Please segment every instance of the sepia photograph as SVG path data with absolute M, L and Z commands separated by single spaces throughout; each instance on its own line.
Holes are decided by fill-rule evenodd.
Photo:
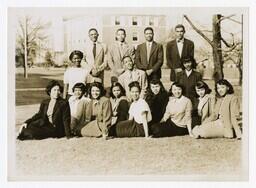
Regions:
M 7 52 L 8 82 L 8 140 L 7 144 L 8 154 L 8 181 L 37 181 L 58 180 L 62 181 L 93 180 L 130 180 L 235 181 L 245 181 L 249 179 L 248 148 L 248 98 L 247 79 L 249 35 L 249 9 L 245 7 L 143 7 L 8 7 L 8 48 Z

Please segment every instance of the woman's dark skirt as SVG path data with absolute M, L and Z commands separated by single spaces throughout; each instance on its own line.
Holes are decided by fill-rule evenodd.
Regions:
M 124 121 L 121 121 L 116 124 L 116 125 L 110 128 L 115 130 L 109 131 L 114 135 L 112 136 L 121 137 L 144 137 L 145 135 L 143 125 L 138 123 L 133 120 L 128 120 Z
M 165 137 L 178 136 L 187 135 L 188 133 L 188 132 L 187 128 L 180 127 L 175 124 L 171 119 L 169 119 L 165 122 L 154 124 L 151 127 L 151 132 L 154 138 L 155 137 Z
M 17 139 L 22 140 L 26 140 L 39 139 L 37 140 L 53 137 L 53 138 L 57 137 L 56 129 L 49 121 L 48 123 L 46 122 L 42 124 L 43 119 L 42 121 L 41 119 L 32 122 L 28 124 L 26 128 L 23 128 L 21 132 L 17 138 Z

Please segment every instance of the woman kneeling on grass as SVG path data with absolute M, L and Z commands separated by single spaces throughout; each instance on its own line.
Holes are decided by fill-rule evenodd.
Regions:
M 176 82 L 174 82 L 171 87 L 170 90 L 170 96 L 169 101 L 167 105 L 165 113 L 161 121 L 161 123 L 159 123 L 152 125 L 152 131 L 153 137 L 161 137 L 178 136 L 185 135 L 189 134 L 192 138 L 193 137 L 191 129 L 191 123 L 192 121 L 191 116 L 192 108 L 192 104 L 189 98 L 183 96 L 183 86 Z
M 76 136 L 100 137 L 102 137 L 105 139 L 108 137 L 109 129 L 111 125 L 112 111 L 110 100 L 104 96 L 105 92 L 105 91 L 101 83 L 97 82 L 94 82 L 90 84 L 90 86 L 89 91 L 88 91 L 90 99 L 91 99 L 89 103 L 87 101 L 81 102 L 78 104 L 77 109 L 77 115 L 76 120 L 73 131 Z
M 196 138 L 202 137 L 203 138 L 209 138 L 218 137 L 233 138 L 236 135 L 237 138 L 240 139 L 242 135 L 237 119 L 239 118 L 239 103 L 238 98 L 234 95 L 234 91 L 232 86 L 227 80 L 223 79 L 217 82 L 215 86 L 217 101 L 214 108 L 213 114 L 200 126 L 196 126 L 192 131 Z M 233 130 L 235 131 L 235 135 L 234 134 Z
M 148 105 L 144 99 L 140 98 L 141 88 L 138 82 L 136 80 L 135 82 L 131 82 L 129 85 L 130 95 L 133 101 L 130 107 L 129 112 L 129 120 L 118 122 L 115 127 L 115 134 L 117 134 L 112 136 L 121 137 L 149 137 L 148 128 L 148 122 L 150 122 L 152 118 L 149 106 Z
M 35 114 L 32 118 L 29 119 L 22 125 L 17 138 L 20 140 L 35 139 L 43 139 L 51 137 L 58 138 L 66 136 L 68 139 L 71 135 L 70 128 L 70 109 L 68 101 L 61 98 L 60 95 L 63 89 L 61 85 L 56 81 L 52 80 L 54 81 L 50 81 L 46 88 L 46 92 L 50 97 L 50 99 L 43 100 L 40 106 L 39 112 Z

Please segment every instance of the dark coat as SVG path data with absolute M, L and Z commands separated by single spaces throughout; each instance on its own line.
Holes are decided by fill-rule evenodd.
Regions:
M 62 137 L 66 136 L 68 137 L 71 135 L 70 130 L 70 122 L 71 120 L 70 109 L 68 101 L 61 98 L 57 98 L 53 111 L 52 120 L 53 122 L 51 126 L 47 116 L 48 104 L 49 106 L 50 99 L 43 100 L 40 106 L 39 112 L 37 113 L 31 118 L 24 122 L 28 124 L 28 128 L 33 125 L 32 124 L 38 128 L 43 128 L 52 126 L 53 128 L 53 132 L 51 136 L 43 135 L 39 135 L 39 138 L 56 137 Z M 40 131 L 40 129 L 34 129 L 32 130 L 36 130 Z M 39 133 L 35 133 L 36 136 Z M 33 138 L 36 139 L 38 138 Z
M 137 68 L 145 71 L 151 69 L 153 69 L 153 73 L 150 75 L 149 79 L 154 78 L 161 78 L 161 67 L 163 63 L 163 49 L 162 45 L 157 43 L 154 41 L 153 41 L 150 54 L 149 63 L 147 60 L 147 54 L 146 43 L 143 43 L 139 45 L 138 46 L 135 53 L 135 63 Z
M 181 59 L 183 59 L 187 57 L 191 57 L 194 58 L 194 43 L 191 41 L 185 38 L 184 37 L 184 42 L 182 51 L 181 56 L 181 58 L 178 51 L 177 42 L 176 44 L 176 39 L 171 41 L 167 43 L 166 52 L 167 66 L 168 64 L 169 68 L 174 69 L 179 68 L 183 68 L 181 61 Z
M 191 73 L 188 78 L 184 69 L 182 72 L 177 73 L 176 80 L 179 84 L 183 85 L 184 89 L 184 96 L 188 97 L 192 102 L 193 102 L 196 97 L 196 95 L 195 86 L 197 82 L 202 80 L 202 77 L 200 73 L 193 70 L 192 69 L 192 73 Z

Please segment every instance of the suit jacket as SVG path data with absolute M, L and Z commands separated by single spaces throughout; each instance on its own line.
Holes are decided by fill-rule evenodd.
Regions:
M 184 96 L 185 96 L 191 99 L 192 102 L 196 96 L 195 86 L 197 82 L 202 80 L 202 77 L 200 73 L 193 70 L 192 69 L 192 73 L 191 73 L 188 78 L 184 69 L 182 72 L 178 72 L 176 78 L 176 82 L 177 82 L 182 85 L 183 85 L 184 89 Z
M 223 98 L 225 99 L 217 99 L 217 100 L 213 113 L 205 122 L 206 123 L 208 122 L 217 120 L 219 117 L 224 127 L 224 137 L 232 138 L 234 137 L 233 128 L 237 137 L 241 138 L 242 133 L 237 120 L 240 116 L 240 107 L 238 97 L 237 97 L 232 94 L 228 94 Z
M 171 41 L 167 43 L 166 52 L 167 65 L 172 69 L 181 68 L 183 68 L 181 61 L 182 58 L 189 57 L 193 57 L 194 59 L 194 43 L 191 41 L 185 38 L 184 39 L 183 47 L 182 52 L 180 57 L 177 44 L 176 39 Z
M 90 76 L 88 78 L 88 82 L 92 82 L 94 81 L 94 77 L 97 77 L 101 79 L 103 84 L 104 76 L 104 70 L 107 66 L 107 47 L 105 44 L 98 42 L 96 42 L 96 55 L 94 60 L 93 51 L 93 44 L 92 42 L 88 42 L 88 43 L 86 46 L 84 53 L 84 59 L 86 63 L 86 67 L 89 71 L 90 72 Z
M 71 115 L 70 114 L 70 109 L 68 101 L 63 99 L 59 97 L 56 101 L 53 111 L 52 118 L 52 123 L 56 128 L 56 137 L 62 137 L 66 135 L 67 137 L 71 135 L 70 128 Z M 40 106 L 39 112 L 35 114 L 32 118 L 28 119 L 25 123 L 29 124 L 34 121 L 41 119 L 42 121 L 42 126 L 41 124 L 42 127 L 44 123 L 49 123 L 48 117 L 47 114 L 48 107 L 50 100 L 51 99 L 45 99 L 47 100 L 43 100 Z
M 213 114 L 213 112 L 215 105 L 216 99 L 213 95 L 209 94 L 208 93 L 207 100 L 202 101 L 201 115 L 200 118 L 201 116 L 200 122 L 199 122 L 195 125 L 202 124 Z M 197 116 L 198 114 L 198 108 L 197 108 L 199 103 L 199 99 L 198 98 L 195 102 L 196 110 Z
M 118 77 L 118 76 L 124 72 L 124 66 L 122 62 L 122 58 L 125 56 L 129 56 L 133 58 L 134 59 L 135 52 L 134 47 L 125 42 L 123 45 L 123 49 L 121 49 L 119 44 L 120 43 L 116 42 L 110 46 L 108 53 L 108 64 L 113 74 Z
M 155 77 L 160 79 L 161 77 L 161 67 L 163 63 L 163 49 L 162 45 L 157 43 L 154 40 L 151 47 L 149 62 L 148 62 L 147 58 L 147 54 L 146 43 L 143 43 L 139 45 L 138 46 L 135 53 L 135 63 L 138 69 L 144 70 L 145 71 L 151 69 L 153 69 L 153 72 L 149 78 L 151 78 Z
M 111 103 L 109 99 L 103 96 L 98 100 L 99 106 L 98 112 L 96 117 L 97 123 L 103 132 L 107 134 L 109 129 L 111 125 L 112 114 L 112 110 Z M 76 125 L 74 126 L 82 127 L 93 120 L 92 117 L 93 104 L 93 100 L 89 101 L 91 102 L 80 102 L 77 107 L 77 115 L 76 120 L 77 118 Z

